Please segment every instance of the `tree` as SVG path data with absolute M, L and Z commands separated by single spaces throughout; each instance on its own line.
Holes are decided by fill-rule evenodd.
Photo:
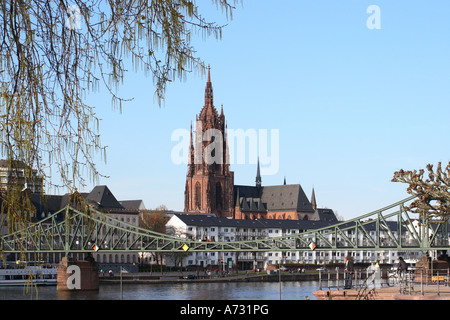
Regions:
M 169 219 L 166 214 L 167 214 L 167 206 L 162 205 L 154 210 L 144 210 L 141 215 L 139 222 L 139 226 L 146 229 L 159 233 L 165 233 L 166 231 L 165 226 Z M 148 255 L 154 258 L 158 265 L 160 265 L 161 271 L 162 273 L 162 267 L 164 259 L 164 253 L 160 252 L 153 252 Z M 144 253 L 142 256 L 144 257 Z
M 164 205 L 162 205 L 153 210 L 143 210 L 141 214 L 139 225 L 143 228 L 156 232 L 161 233 L 166 233 L 165 226 L 169 219 L 166 215 L 168 208 Z
M 189 254 L 186 252 L 171 252 L 164 255 L 168 258 L 171 259 L 175 266 L 180 267 L 181 274 L 182 274 L 183 268 L 183 259 Z M 181 228 L 177 228 L 172 226 L 165 231 L 169 235 L 175 236 L 179 238 L 186 238 L 186 232 Z
M 393 182 L 400 182 L 408 184 L 407 192 L 412 195 L 417 196 L 417 199 L 413 201 L 410 205 L 404 208 L 408 211 L 419 214 L 422 219 L 429 221 L 435 218 L 434 222 L 441 221 L 447 221 L 450 216 L 450 162 L 443 171 L 440 161 L 435 171 L 433 169 L 433 165 L 429 164 L 426 166 L 428 174 L 428 178 L 424 177 L 425 170 L 421 169 L 417 172 L 416 170 L 412 171 L 408 171 L 400 170 L 394 173 Z
M 37 169 L 47 186 L 63 187 L 71 192 L 86 184 L 86 176 L 96 183 L 101 173 L 97 171 L 96 156 L 100 155 L 106 163 L 106 148 L 100 141 L 100 121 L 93 106 L 86 104 L 86 95 L 104 85 L 111 95 L 113 109 L 122 108 L 122 102 L 127 101 L 116 93 L 129 69 L 136 71 L 140 70 L 152 76 L 155 89 L 155 97 L 160 105 L 164 98 L 167 83 L 194 70 L 205 71 L 205 64 L 197 54 L 190 40 L 196 33 L 221 38 L 223 26 L 203 18 L 195 0 L 8 0 L 0 2 L 0 148 L 1 156 L 9 160 L 19 161 L 28 167 Z M 225 13 L 227 18 L 231 18 L 235 3 L 240 0 L 211 0 Z M 9 195 L 3 197 L 3 205 L 12 210 L 20 197 L 19 190 L 10 187 Z M 60 176 L 62 181 L 55 181 L 51 176 Z

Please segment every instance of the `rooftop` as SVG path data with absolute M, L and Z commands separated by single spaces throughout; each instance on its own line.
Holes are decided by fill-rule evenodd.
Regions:
M 295 220 L 279 220 L 269 219 L 247 220 L 228 219 L 202 215 L 175 214 L 175 216 L 187 225 L 194 226 L 219 226 L 224 227 L 247 228 L 253 228 L 257 229 L 268 228 L 294 229 L 305 230 L 316 229 L 332 225 L 333 223 L 326 221 L 317 221 Z

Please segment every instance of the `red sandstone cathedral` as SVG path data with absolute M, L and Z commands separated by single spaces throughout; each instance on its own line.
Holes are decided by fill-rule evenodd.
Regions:
M 238 219 L 279 219 L 302 220 L 318 220 L 335 221 L 336 217 L 331 209 L 321 209 L 317 208 L 314 190 L 313 190 L 310 202 L 299 184 L 287 185 L 285 181 L 283 185 L 271 186 L 262 186 L 259 163 L 257 169 L 256 182 L 254 186 L 234 185 L 234 172 L 230 171 L 230 165 L 227 157 L 228 153 L 227 127 L 222 106 L 220 116 L 214 106 L 213 91 L 211 80 L 210 70 L 208 67 L 208 78 L 205 91 L 205 103 L 200 113 L 196 118 L 195 140 L 193 136 L 191 123 L 190 155 L 185 190 L 185 212 L 192 213 L 213 213 L 217 216 Z M 216 148 L 211 149 L 207 148 L 215 141 Z

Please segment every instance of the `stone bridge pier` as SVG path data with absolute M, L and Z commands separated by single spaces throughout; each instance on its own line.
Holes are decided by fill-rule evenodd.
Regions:
M 68 258 L 64 257 L 59 264 L 57 274 L 57 290 L 62 291 L 81 290 L 85 291 L 92 290 L 99 290 L 99 281 L 98 266 L 93 258 L 87 259 L 83 261 L 72 261 Z

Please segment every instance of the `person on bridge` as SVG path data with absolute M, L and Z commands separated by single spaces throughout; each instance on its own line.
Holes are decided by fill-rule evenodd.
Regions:
M 344 289 L 351 289 L 352 287 L 352 282 L 354 267 L 353 261 L 352 257 L 348 256 L 344 258 L 345 268 L 345 280 Z
M 408 267 L 406 263 L 402 257 L 399 257 L 399 263 L 397 269 L 398 274 L 400 282 L 401 281 L 403 280 Z

